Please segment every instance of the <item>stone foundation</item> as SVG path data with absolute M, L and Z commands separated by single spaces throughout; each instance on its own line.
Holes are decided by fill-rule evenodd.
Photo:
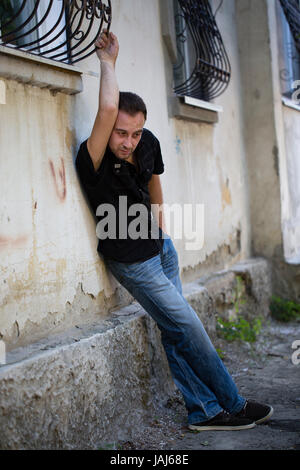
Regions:
M 65 333 L 48 338 L 28 346 L 7 353 L 6 364 L 0 367 L 0 449 L 100 449 L 103 442 L 128 439 L 136 432 L 141 422 L 150 415 L 154 400 L 166 401 L 175 390 L 163 349 L 160 342 L 160 333 L 154 322 L 138 303 L 134 302 L 127 307 L 113 311 L 107 319 L 85 328 L 74 328 Z M 229 318 L 238 313 L 250 317 L 257 315 L 267 316 L 271 289 L 269 265 L 263 258 L 245 260 L 225 270 L 184 285 L 184 294 L 199 316 L 211 337 L 215 336 L 216 320 L 217 315 Z

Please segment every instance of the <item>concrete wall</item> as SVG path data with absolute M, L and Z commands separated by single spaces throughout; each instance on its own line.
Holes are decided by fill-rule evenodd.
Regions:
M 205 244 L 202 250 L 193 253 L 185 250 L 185 239 L 176 241 L 182 269 L 194 268 L 225 246 L 227 250 L 238 238 L 242 257 L 249 255 L 247 208 L 248 203 L 245 158 L 243 144 L 238 52 L 235 31 L 235 22 L 234 1 L 228 1 L 218 14 L 218 21 L 232 66 L 232 78 L 228 91 L 214 102 L 222 106 L 224 110 L 219 116 L 219 123 L 215 125 L 170 119 L 168 113 L 168 99 L 172 91 L 172 65 L 162 38 L 161 30 L 159 2 L 155 1 L 142 3 L 138 0 L 131 0 L 130 4 L 118 1 L 114 2 L 115 15 L 112 29 L 119 35 L 120 51 L 116 70 L 121 90 L 135 91 L 143 97 L 148 107 L 149 118 L 146 124 L 160 139 L 165 165 L 165 173 L 162 178 L 166 203 L 197 203 L 205 205 Z M 77 99 L 76 117 L 80 114 L 80 109 L 88 105 L 90 111 L 82 125 L 77 125 L 76 139 L 78 143 L 89 134 L 96 111 L 97 103 L 95 99 L 99 80 L 88 78 L 84 85 L 84 92 Z M 93 57 L 84 67 L 97 73 L 99 68 L 98 64 Z M 213 2 L 215 8 L 219 2 Z
M 219 10 L 217 19 L 232 67 L 232 77 L 228 90 L 214 101 L 223 108 L 215 124 L 176 119 L 169 116 L 168 101 L 172 93 L 172 63 L 161 31 L 161 11 L 159 1 L 145 2 L 130 0 L 126 3 L 115 0 L 112 30 L 118 35 L 120 46 L 117 73 L 121 89 L 135 91 L 145 98 L 149 113 L 147 125 L 160 139 L 166 171 L 162 176 L 165 203 L 171 204 L 204 204 L 204 246 L 197 250 L 186 250 L 186 238 L 173 240 L 179 252 L 182 280 L 187 281 L 203 274 L 228 267 L 233 263 L 248 257 L 253 253 L 275 259 L 275 287 L 280 290 L 282 268 L 286 274 L 285 257 L 292 257 L 295 264 L 299 253 L 299 203 L 297 151 L 299 140 L 299 112 L 282 106 L 278 73 L 278 42 L 275 3 L 258 0 L 226 1 Z M 97 242 L 94 219 L 89 210 L 79 186 L 73 163 L 80 142 L 88 137 L 96 114 L 100 70 L 98 58 L 94 54 L 74 68 L 52 64 L 42 59 L 31 60 L 26 54 L 10 53 L 2 45 L 0 66 L 1 94 L 0 114 L 1 190 L 2 198 L 0 243 L 1 257 L 1 302 L 0 335 L 10 349 L 79 324 L 95 322 L 107 316 L 109 308 L 130 302 L 131 298 L 119 287 L 96 254 Z M 298 296 L 298 267 L 294 264 L 291 284 L 293 296 Z M 212 1 L 214 12 L 219 2 Z M 285 293 L 289 296 L 289 287 L 285 284 Z
M 272 262 L 273 284 L 274 292 L 288 298 L 300 299 L 299 268 L 298 254 L 299 244 L 299 219 L 297 219 L 298 193 L 296 189 L 297 161 L 298 130 L 300 122 L 299 111 L 288 109 L 282 103 L 280 80 L 281 36 L 277 13 L 278 1 L 241 0 L 236 2 L 237 23 L 243 94 L 243 103 L 245 127 L 244 132 L 247 159 L 250 201 L 251 238 L 253 254 L 267 257 Z
M 270 40 L 270 34 L 268 23 L 267 1 L 236 1 L 238 22 L 238 38 L 243 88 L 243 102 L 245 121 L 244 135 L 247 155 L 250 195 L 252 246 L 255 253 L 263 253 L 267 256 L 273 256 L 276 246 L 282 244 L 281 235 L 280 181 L 278 170 L 278 146 L 275 127 L 274 104 L 274 95 L 272 75 Z
M 133 303 L 131 298 L 116 282 L 98 257 L 95 224 L 79 186 L 74 166 L 74 160 L 80 142 L 89 136 L 97 109 L 100 67 L 97 57 L 92 56 L 75 67 L 54 64 L 0 46 L 0 186 L 2 202 L 0 213 L 0 338 L 6 345 L 7 364 L 0 367 L 1 410 L 0 443 L 1 448 L 98 448 L 105 439 L 123 438 L 135 432 L 140 420 L 149 412 L 155 392 L 160 399 L 172 392 L 173 386 L 159 339 L 159 333 L 152 320 Z M 299 112 L 282 106 L 278 70 L 278 42 L 275 3 L 268 0 L 225 0 L 216 17 L 233 68 L 229 88 L 214 102 L 223 108 L 214 124 L 172 118 L 168 106 L 172 90 L 172 62 L 161 32 L 161 3 L 157 0 L 113 0 L 113 31 L 118 35 L 120 46 L 117 73 L 121 89 L 134 91 L 145 98 L 149 113 L 147 125 L 160 139 L 165 165 L 162 180 L 166 204 L 205 204 L 204 246 L 196 251 L 187 251 L 184 240 L 174 240 L 178 250 L 185 295 L 203 322 L 210 335 L 214 335 L 216 314 L 230 319 L 238 313 L 267 316 L 271 290 L 299 299 L 300 272 L 297 264 L 289 265 L 285 258 L 289 252 L 295 259 L 299 246 L 299 200 L 297 152 L 299 140 Z M 212 0 L 214 12 L 220 1 Z M 254 255 L 260 255 L 263 259 L 250 259 Z M 132 397 L 136 407 L 131 411 Z
M 0 334 L 9 349 L 29 343 L 45 335 L 57 332 L 77 324 L 96 321 L 106 316 L 108 309 L 121 302 L 127 303 L 131 300 L 122 290 L 116 291 L 117 284 L 106 271 L 96 251 L 95 223 L 80 190 L 73 164 L 78 146 L 90 133 L 96 113 L 100 71 L 99 62 L 95 54 L 80 64 L 76 74 L 81 75 L 82 88 L 65 84 L 74 77 L 69 69 L 63 70 L 43 62 L 31 62 L 35 72 L 30 75 L 30 62 L 24 53 L 6 56 L 3 52 L 0 59 L 6 61 L 0 72 L 6 89 L 6 104 L 0 105 L 1 135 L 0 143 L 1 159 L 1 190 L 3 203 L 1 213 L 1 303 Z M 166 172 L 162 177 L 165 200 L 168 204 L 180 203 L 205 204 L 205 242 L 202 249 L 190 252 L 185 249 L 185 240 L 174 240 L 179 253 L 183 280 L 226 266 L 250 255 L 247 176 L 243 137 L 239 61 L 235 28 L 235 1 L 227 1 L 220 10 L 217 17 L 232 67 L 232 79 L 228 90 L 215 102 L 224 108 L 216 125 L 172 119 L 168 115 L 168 97 L 172 92 L 170 80 L 172 67 L 161 32 L 159 1 L 144 2 L 132 0 L 125 2 L 115 0 L 112 30 L 118 35 L 120 46 L 117 73 L 121 90 L 133 90 L 143 96 L 149 108 L 148 127 L 160 138 Z M 61 74 L 61 88 L 47 85 L 47 72 L 55 82 Z M 43 65 L 45 80 L 39 76 Z M 14 73 L 15 68 L 22 70 Z
M 96 244 L 89 214 L 80 210 L 82 198 L 73 166 L 69 125 L 71 97 L 63 93 L 52 94 L 49 90 L 16 82 L 12 80 L 5 80 L 6 92 L 6 104 L 0 106 L 1 178 L 1 190 L 2 198 L 0 248 L 1 252 L 1 305 L 0 332 L 6 344 L 21 344 L 27 340 L 31 341 L 54 330 L 62 324 L 69 326 L 84 319 L 86 310 L 88 314 L 86 320 L 97 319 L 100 311 L 105 312 L 106 300 L 113 291 L 101 264 L 96 262 L 94 252 Z M 79 305 L 77 298 L 84 297 Z
M 156 324 L 136 302 L 113 312 L 109 318 L 94 325 L 70 329 L 68 333 L 45 338 L 31 345 L 7 353 L 7 363 L 0 368 L 0 449 L 102 449 L 118 440 L 130 440 L 138 434 L 146 419 L 153 419 L 158 406 L 166 405 L 170 396 L 174 399 L 175 384 L 172 380 Z M 228 269 L 184 285 L 183 294 L 202 321 L 210 337 L 215 340 L 217 315 L 225 320 L 236 318 L 238 313 L 251 321 L 258 315 L 265 318 L 268 314 L 268 305 L 271 293 L 269 265 L 266 260 L 257 258 L 240 262 Z
M 300 178 L 300 161 L 299 157 L 300 139 L 300 116 L 299 111 L 285 106 L 283 110 L 284 120 L 285 141 L 287 161 L 287 178 L 288 182 L 287 187 L 287 196 L 289 203 L 289 212 L 286 216 L 283 222 L 284 246 L 285 257 L 290 263 L 300 264 L 300 188 L 299 184 Z

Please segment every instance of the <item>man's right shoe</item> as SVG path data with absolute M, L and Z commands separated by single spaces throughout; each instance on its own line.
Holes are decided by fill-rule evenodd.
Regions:
M 221 430 L 228 431 L 237 430 L 250 429 L 256 426 L 253 420 L 245 418 L 235 416 L 223 410 L 216 416 L 209 420 L 199 423 L 189 424 L 188 427 L 191 430 L 198 431 Z
M 245 418 L 253 420 L 256 424 L 260 424 L 268 420 L 273 414 L 273 410 L 272 406 L 258 403 L 254 401 L 246 400 L 245 404 L 243 408 L 240 412 L 235 414 L 235 416 L 241 418 Z

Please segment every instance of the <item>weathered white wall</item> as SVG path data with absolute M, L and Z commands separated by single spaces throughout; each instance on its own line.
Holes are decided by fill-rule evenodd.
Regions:
M 279 2 L 264 0 L 236 0 L 237 25 L 243 94 L 242 92 L 245 125 L 244 132 L 247 159 L 250 201 L 251 239 L 253 254 L 263 256 L 270 260 L 272 268 L 273 293 L 299 301 L 299 250 L 298 187 L 296 182 L 298 167 L 298 156 L 300 115 L 298 111 L 290 109 L 283 105 L 280 84 L 280 71 L 283 67 L 281 59 L 282 41 L 276 9 L 280 9 Z
M 163 185 L 165 203 L 172 204 L 181 203 L 204 204 L 205 216 L 205 243 L 202 249 L 197 251 L 186 251 L 185 246 L 186 240 L 174 240 L 178 249 L 182 269 L 193 268 L 224 246 L 228 249 L 237 237 L 241 237 L 241 249 L 237 258 L 249 255 L 248 200 L 245 159 L 243 143 L 239 67 L 235 25 L 234 1 L 228 1 L 219 11 L 217 18 L 232 67 L 232 78 L 228 90 L 215 101 L 222 106 L 225 111 L 219 115 L 219 123 L 215 125 L 170 119 L 168 115 L 167 100 L 172 91 L 167 77 L 170 73 L 172 65 L 167 56 L 161 34 L 159 1 L 143 2 L 136 0 L 125 2 L 114 2 L 114 17 L 112 29 L 118 36 L 120 44 L 120 51 L 116 69 L 121 90 L 134 91 L 143 97 L 148 107 L 148 119 L 146 126 L 154 132 L 160 140 L 165 164 L 165 172 L 161 177 Z M 89 134 L 96 111 L 97 101 L 98 79 L 89 76 L 85 78 L 84 92 L 77 96 L 76 121 L 76 138 L 78 143 Z M 84 64 L 85 69 L 99 72 L 98 58 L 94 57 Z M 86 114 L 79 111 L 89 106 L 90 122 L 86 118 Z M 217 6 L 218 2 L 213 2 L 213 11 Z
M 111 275 L 107 273 L 96 251 L 97 243 L 94 220 L 81 193 L 73 163 L 79 145 L 90 133 L 97 109 L 100 66 L 95 54 L 79 65 L 83 71 L 83 92 L 74 96 L 51 92 L 28 84 L 21 84 L 6 79 L 7 102 L 0 106 L 0 141 L 1 161 L 0 184 L 3 203 L 1 213 L 1 280 L 1 302 L 0 333 L 10 347 L 30 342 L 44 335 L 81 323 L 96 321 L 104 317 L 108 308 L 120 301 L 119 292 L 114 298 L 116 284 Z M 115 1 L 112 30 L 117 34 L 120 44 L 117 72 L 121 90 L 131 90 L 141 95 L 147 104 L 149 115 L 147 125 L 160 139 L 165 165 L 165 172 L 162 176 L 165 200 L 169 204 L 180 203 L 205 204 L 205 244 L 199 251 L 185 251 L 185 240 L 176 240 L 183 277 L 200 272 L 203 266 L 209 271 L 224 267 L 250 255 L 250 223 L 248 205 L 247 169 L 243 139 L 243 121 L 238 48 L 235 23 L 235 1 L 227 0 L 219 11 L 217 19 L 232 67 L 232 77 L 228 90 L 215 101 L 224 108 L 216 125 L 174 120 L 168 116 L 167 99 L 171 92 L 169 79 L 171 66 L 161 34 L 159 1 L 143 2 L 139 0 Z M 219 4 L 215 0 L 213 10 Z M 121 301 L 128 302 L 126 295 Z
M 181 189 L 178 200 L 195 203 L 204 203 L 205 217 L 205 242 L 202 250 L 196 251 L 184 251 L 184 243 L 179 244 L 182 264 L 185 268 L 193 267 L 209 258 L 213 254 L 221 255 L 224 264 L 232 262 L 234 255 L 242 258 L 249 255 L 249 230 L 248 197 L 245 156 L 243 142 L 243 118 L 241 110 L 240 79 L 235 23 L 234 2 L 226 2 L 226 6 L 220 9 L 217 16 L 217 20 L 229 58 L 232 69 L 231 81 L 225 93 L 216 99 L 215 103 L 223 107 L 223 112 L 219 113 L 219 122 L 213 125 L 172 120 L 170 124 L 171 135 L 175 138 L 176 146 L 173 151 L 176 158 L 173 168 L 175 183 L 172 187 L 171 199 L 177 201 L 177 188 Z M 228 260 L 220 254 L 223 247 L 230 251 L 231 244 L 240 246 L 240 249 L 234 250 Z M 172 178 L 166 180 L 172 186 Z M 213 12 L 219 2 L 215 2 Z
M 287 179 L 288 183 L 286 189 L 286 197 L 289 203 L 289 212 L 285 216 L 283 222 L 284 251 L 286 259 L 290 262 L 300 264 L 300 187 L 299 183 L 300 179 L 300 156 L 299 152 L 300 146 L 300 111 L 290 108 L 284 106 L 283 112 L 284 118 L 284 128 L 287 164 Z
M 105 311 L 105 298 L 112 295 L 112 287 L 94 253 L 96 242 L 89 212 L 80 210 L 82 197 L 74 170 L 71 149 L 71 135 L 69 129 L 69 108 L 72 98 L 60 93 L 54 96 L 49 91 L 5 79 L 6 103 L 0 106 L 0 132 L 1 154 L 0 165 L 2 210 L 1 208 L 0 259 L 0 300 L 1 304 L 0 331 L 6 343 L 19 344 L 28 335 L 33 339 L 54 329 L 61 324 L 73 325 L 82 319 L 82 312 L 89 310 L 88 320 L 97 319 L 100 310 Z M 83 293 L 89 295 L 81 296 L 86 300 L 78 304 L 75 298 Z M 93 303 L 91 298 L 98 298 Z
M 273 38 L 277 39 L 274 30 L 274 21 L 269 23 L 270 15 L 273 10 L 267 1 L 255 0 L 241 0 L 236 2 L 238 25 L 238 38 L 243 89 L 243 105 L 245 121 L 244 133 L 247 158 L 250 198 L 251 228 L 252 245 L 254 253 L 269 257 L 273 256 L 278 248 L 282 246 L 281 221 L 281 208 L 280 175 L 284 160 L 282 152 L 282 124 L 280 120 L 281 104 L 281 96 L 278 89 L 278 70 L 274 61 Z
M 282 251 L 285 260 L 292 264 L 299 264 L 300 260 L 300 193 L 299 188 L 300 166 L 299 152 L 300 136 L 300 114 L 299 110 L 284 105 L 281 97 L 280 72 L 286 65 L 283 60 L 283 46 L 282 23 L 280 20 L 281 8 L 279 2 L 267 2 L 270 37 L 270 41 L 272 76 L 273 99 L 276 135 L 278 150 L 278 170 L 280 177 L 280 207 L 281 211 Z

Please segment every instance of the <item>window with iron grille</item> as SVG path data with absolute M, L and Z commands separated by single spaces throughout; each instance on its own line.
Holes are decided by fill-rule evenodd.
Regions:
M 294 85 L 296 81 L 300 80 L 300 0 L 280 0 L 281 9 L 279 6 L 278 10 L 280 23 L 281 39 L 280 75 L 281 85 L 281 90 L 283 95 L 291 99 L 296 87 Z
M 177 62 L 174 66 L 173 70 L 174 74 L 174 91 L 179 96 L 186 96 L 206 101 L 210 101 L 224 92 L 230 82 L 231 69 L 229 61 L 220 32 L 217 26 L 215 18 L 210 5 L 209 0 L 173 0 L 174 4 L 177 51 Z
M 106 0 L 106 3 L 99 0 L 1 0 L 0 7 L 0 44 L 58 61 L 73 64 L 85 58 L 94 53 L 94 43 L 102 28 L 104 22 L 109 30 L 111 19 L 111 0 Z

